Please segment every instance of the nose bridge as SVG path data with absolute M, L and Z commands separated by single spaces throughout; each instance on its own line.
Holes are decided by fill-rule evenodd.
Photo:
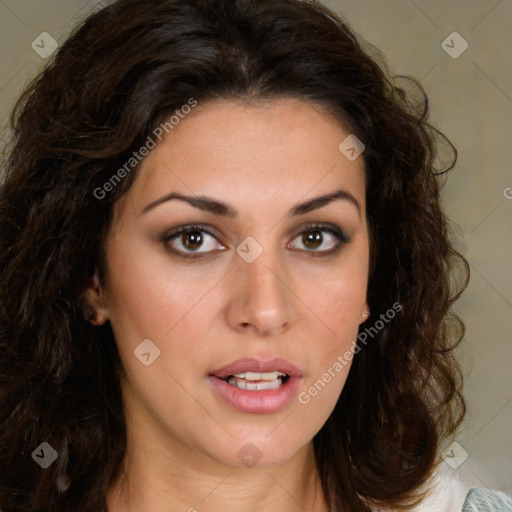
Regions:
M 240 264 L 240 272 L 244 273 L 247 284 L 253 293 L 251 295 L 256 298 L 261 295 L 270 296 L 266 298 L 283 294 L 280 289 L 283 285 L 282 276 L 279 280 L 279 275 L 282 271 L 278 256 L 273 253 L 276 251 L 266 250 L 256 260 L 251 263 L 244 262 Z
M 251 326 L 262 334 L 269 334 L 281 330 L 291 323 L 292 317 L 293 300 L 287 285 L 287 273 L 278 249 L 270 245 L 270 236 L 266 236 L 265 244 L 261 244 L 260 254 L 253 260 L 245 255 L 258 250 L 254 241 L 249 240 L 240 244 L 234 270 L 235 292 L 232 298 L 230 315 L 231 321 L 238 328 Z M 241 249 L 246 250 L 245 254 Z

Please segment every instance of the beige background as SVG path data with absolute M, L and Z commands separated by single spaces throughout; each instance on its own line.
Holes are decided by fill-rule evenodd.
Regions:
M 469 457 L 459 468 L 469 474 L 475 485 L 512 492 L 512 285 L 512 136 L 512 61 L 511 57 L 512 21 L 512 0 L 324 0 L 325 4 L 347 18 L 356 31 L 383 51 L 393 73 L 412 75 L 421 80 L 430 98 L 433 123 L 448 135 L 459 151 L 458 165 L 450 175 L 443 193 L 446 212 L 460 229 L 456 235 L 458 246 L 470 262 L 472 273 L 470 284 L 458 308 L 466 323 L 467 334 L 461 350 L 466 376 L 466 394 L 471 410 L 457 441 Z M 30 46 L 43 31 L 62 43 L 73 25 L 98 6 L 101 2 L 82 0 L 0 0 L 0 124 L 4 128 L 8 112 L 25 84 L 45 62 Z M 441 43 L 455 30 L 470 46 L 455 60 L 443 50 Z M 459 50 L 459 42 L 448 39 L 448 44 Z

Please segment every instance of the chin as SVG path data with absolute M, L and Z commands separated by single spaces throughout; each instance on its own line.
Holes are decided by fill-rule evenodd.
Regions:
M 241 433 L 229 439 L 226 452 L 218 455 L 219 460 L 229 466 L 239 468 L 265 467 L 276 466 L 285 463 L 297 455 L 297 453 L 306 448 L 311 439 L 306 437 L 302 440 L 298 440 L 296 435 L 285 429 L 278 434 L 277 430 L 283 426 L 279 427 L 274 431 L 265 429 L 265 432 L 257 433 L 251 428 L 251 434 L 245 434 Z

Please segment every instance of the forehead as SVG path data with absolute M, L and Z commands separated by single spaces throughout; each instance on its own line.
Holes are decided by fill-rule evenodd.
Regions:
M 229 196 L 240 205 L 256 205 L 264 201 L 278 201 L 282 203 L 294 203 L 311 190 L 311 194 L 328 192 L 342 185 L 359 198 L 364 207 L 364 162 L 362 157 L 350 162 L 338 148 L 350 133 L 336 120 L 316 105 L 295 99 L 280 99 L 252 105 L 235 100 L 220 100 L 199 105 L 170 130 L 142 162 L 136 179 L 129 193 L 138 210 L 162 194 L 175 189 L 187 194 L 206 194 L 225 198 Z

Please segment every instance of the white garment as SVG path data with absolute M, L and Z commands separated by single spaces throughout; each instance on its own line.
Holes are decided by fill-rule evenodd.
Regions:
M 468 492 L 473 488 L 486 488 L 498 490 L 488 472 L 481 466 L 469 458 L 457 469 L 451 468 L 445 461 L 441 462 L 437 468 L 427 487 L 431 490 L 422 503 L 413 509 L 414 512 L 459 512 L 461 511 Z M 484 474 L 485 482 L 478 476 Z

